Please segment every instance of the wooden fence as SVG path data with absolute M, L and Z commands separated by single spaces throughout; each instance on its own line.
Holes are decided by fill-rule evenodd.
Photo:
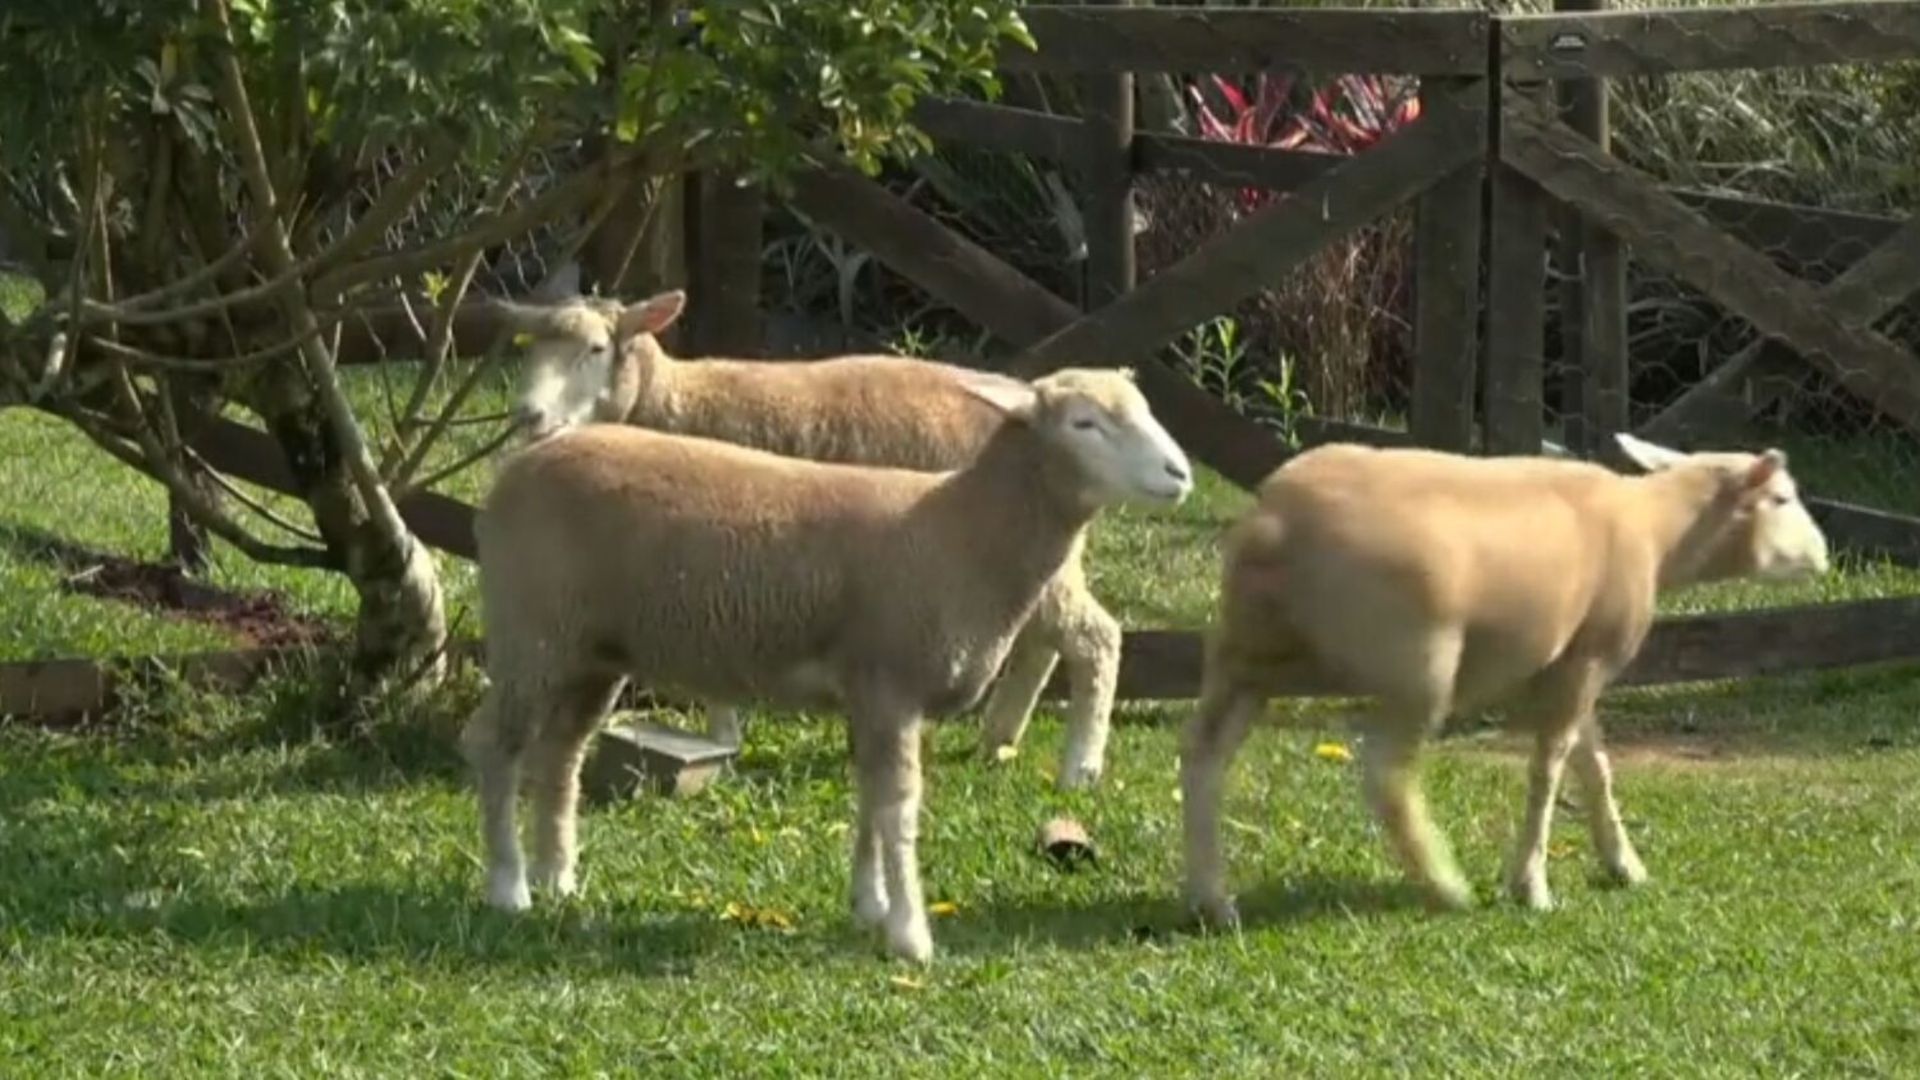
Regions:
M 1562 303 L 1561 350 L 1579 374 L 1566 438 L 1578 452 L 1600 453 L 1610 433 L 1626 429 L 1625 253 L 1686 281 L 1898 424 L 1920 429 L 1920 362 L 1872 325 L 1920 286 L 1920 223 L 1820 214 L 1818 227 L 1850 239 L 1849 266 L 1823 286 L 1796 278 L 1755 249 L 1755 240 L 1790 252 L 1803 242 L 1811 210 L 1670 191 L 1607 153 L 1608 76 L 1920 58 L 1920 2 L 1868 1 L 1502 17 L 1475 10 L 1394 10 L 1148 8 L 1113 2 L 1025 9 L 1038 51 L 1008 50 L 1006 69 L 1072 74 L 1082 80 L 1085 115 L 1067 116 L 980 101 L 927 100 L 917 119 L 938 140 L 1030 155 L 1079 172 L 1087 192 L 1088 310 L 1083 310 L 855 170 L 826 168 L 797 178 L 792 204 L 1020 351 L 1008 366 L 1030 376 L 1070 364 L 1134 364 L 1157 414 L 1194 457 L 1243 487 L 1257 482 L 1292 453 L 1277 436 L 1160 361 L 1165 347 L 1193 326 L 1237 304 L 1341 238 L 1409 202 L 1415 208 L 1415 362 L 1408 433 L 1337 421 L 1303 421 L 1297 432 L 1308 445 L 1335 439 L 1489 452 L 1538 452 L 1543 440 L 1547 236 L 1559 213 L 1574 273 Z M 1419 76 L 1423 106 L 1419 120 L 1352 157 L 1216 142 L 1135 129 L 1134 73 L 1293 69 Z M 1920 597 L 1661 619 L 1627 680 L 1642 683 L 1712 679 L 1920 657 Z M 1130 203 L 1137 178 L 1165 171 L 1213 184 L 1262 187 L 1287 194 L 1145 282 L 1137 281 Z M 749 192 L 690 187 L 693 283 L 733 281 L 720 304 L 732 312 L 755 307 L 739 268 L 758 259 L 759 219 Z M 1191 631 L 1139 630 L 1127 633 L 1120 696 L 1132 699 L 1185 698 L 1197 689 L 1200 649 Z M 1920 519 L 1827 500 L 1809 499 L 1836 546 L 1920 567 Z M 46 702 L 85 709 L 111 691 L 99 669 L 64 664 L 0 666 L 0 712 L 26 711 Z M 214 423 L 197 442 L 202 457 L 222 472 L 284 491 L 292 480 L 268 436 L 232 423 Z M 1734 390 L 1761 353 L 1736 355 L 1640 431 L 1683 440 L 1700 414 L 1745 402 Z M 400 507 L 425 543 L 471 557 L 471 507 L 429 492 Z M 700 199 L 732 199 L 728 214 L 700 213 Z M 226 675 L 259 659 L 200 666 Z

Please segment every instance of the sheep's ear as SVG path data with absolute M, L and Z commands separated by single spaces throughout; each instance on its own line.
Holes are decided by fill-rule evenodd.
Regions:
M 1744 479 L 1745 485 L 1751 489 L 1757 489 L 1766 485 L 1778 474 L 1786 469 L 1787 459 L 1784 451 L 1775 448 L 1767 450 L 1758 456 L 1746 472 Z
M 1117 368 L 1117 372 L 1129 381 L 1137 384 L 1138 380 L 1136 368 L 1129 366 Z
M 623 340 L 642 333 L 659 334 L 679 318 L 685 307 L 686 295 L 683 290 L 676 289 L 664 292 L 627 306 L 620 314 L 616 327 L 618 339 Z
M 1031 420 L 1038 411 L 1039 394 L 1031 384 L 1014 378 L 986 375 L 969 375 L 962 378 L 962 386 L 973 396 L 1009 416 L 1021 420 Z
M 1615 435 L 1617 444 L 1628 457 L 1643 468 L 1651 472 L 1669 468 L 1685 460 L 1689 455 L 1638 438 L 1623 432 Z

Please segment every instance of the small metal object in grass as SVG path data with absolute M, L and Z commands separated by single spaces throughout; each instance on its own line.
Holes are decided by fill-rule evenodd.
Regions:
M 1057 817 L 1044 824 L 1039 831 L 1036 842 L 1036 851 L 1062 869 L 1077 869 L 1080 865 L 1097 863 L 1097 852 L 1084 826 L 1069 818 Z

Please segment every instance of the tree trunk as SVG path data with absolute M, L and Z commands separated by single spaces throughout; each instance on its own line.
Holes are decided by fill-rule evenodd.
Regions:
M 394 541 L 377 528 L 359 494 L 320 401 L 300 369 L 287 365 L 273 369 L 254 388 L 251 403 L 279 444 L 326 547 L 354 588 L 359 602 L 353 643 L 349 691 L 358 702 L 392 685 L 433 685 L 444 674 L 447 633 L 443 594 L 429 549 L 409 532 Z

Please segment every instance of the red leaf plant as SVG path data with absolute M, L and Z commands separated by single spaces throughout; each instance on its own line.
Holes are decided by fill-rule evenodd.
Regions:
M 1188 83 L 1187 90 L 1201 137 L 1207 140 L 1342 156 L 1357 154 L 1418 119 L 1420 112 L 1416 81 L 1375 75 L 1342 75 L 1296 102 L 1297 77 L 1291 74 L 1260 73 L 1247 85 L 1217 74 L 1207 80 L 1224 107 L 1216 110 L 1199 83 Z M 1275 193 L 1260 187 L 1243 187 L 1236 195 L 1242 213 L 1254 211 L 1275 197 Z

